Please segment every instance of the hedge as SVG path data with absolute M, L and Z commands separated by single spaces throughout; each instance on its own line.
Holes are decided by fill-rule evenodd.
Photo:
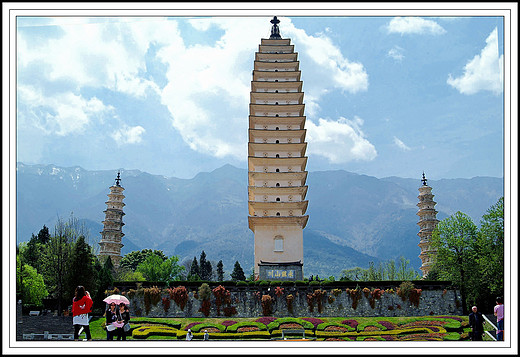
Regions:
M 253 322 L 242 322 L 231 325 L 226 327 L 226 332 L 231 332 L 236 333 L 239 327 L 255 327 L 259 328 L 259 330 L 263 331 L 267 331 L 267 326 L 264 324 L 260 322 L 256 322 L 252 321 Z
M 216 328 L 221 332 L 225 332 L 226 328 L 224 325 L 216 323 L 201 323 L 194 325 L 191 327 L 192 333 L 199 332 L 204 329 L 211 328 Z
M 314 325 L 310 322 L 302 319 L 300 318 L 286 317 L 281 317 L 283 318 L 279 318 L 268 324 L 267 328 L 270 331 L 278 329 L 281 324 L 288 323 L 295 323 L 301 325 L 303 329 L 307 329 L 312 330 L 314 329 Z
M 171 327 L 159 326 L 140 326 L 134 328 L 132 332 L 132 337 L 136 339 L 145 339 L 151 336 L 168 336 L 175 337 L 179 330 Z
M 342 327 L 347 329 L 347 331 L 351 332 L 356 331 L 356 329 L 350 326 L 345 324 L 335 323 L 320 323 L 316 328 L 316 330 L 323 331 L 327 328 L 327 327 L 332 326 Z

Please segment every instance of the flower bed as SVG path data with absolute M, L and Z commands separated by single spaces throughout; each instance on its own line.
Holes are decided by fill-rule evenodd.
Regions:
M 224 325 L 213 323 L 199 323 L 197 324 L 192 326 L 191 328 L 192 332 L 199 332 L 205 330 L 206 330 L 211 333 L 212 332 L 223 332 L 227 329 Z
M 141 326 L 137 328 L 134 328 L 132 332 L 132 337 L 136 339 L 145 339 L 151 336 L 168 336 L 175 337 L 179 330 L 171 327 L 161 326 Z
M 353 332 L 357 330 L 355 328 L 345 324 L 329 323 L 323 323 L 319 325 L 318 325 L 316 329 L 321 331 L 338 332 Z
M 260 331 L 261 330 L 257 327 L 251 326 L 247 326 L 243 327 L 239 327 L 237 330 L 237 333 L 250 332 L 256 331 Z
M 267 316 L 263 316 L 265 317 L 258 318 L 258 319 L 254 321 L 257 322 L 264 324 L 267 327 L 270 323 L 278 319 L 275 317 Z
M 314 326 L 311 322 L 298 318 L 287 317 L 283 317 L 275 320 L 267 325 L 269 331 L 275 330 L 280 328 L 280 325 L 288 323 L 296 324 L 300 326 L 291 327 L 287 327 L 285 328 L 298 329 L 306 329 L 313 330 Z
M 241 322 L 236 324 L 229 326 L 226 328 L 226 332 L 239 332 L 239 329 L 244 328 L 256 328 L 256 330 L 250 330 L 253 331 L 266 331 L 268 327 L 264 324 L 259 322 Z
M 314 329 L 315 328 L 320 324 L 325 322 L 324 321 L 320 319 L 311 317 L 305 317 L 301 319 L 310 322 L 314 325 Z
M 356 331 L 383 331 L 388 329 L 384 326 L 378 323 L 364 323 L 362 324 L 358 324 L 356 329 L 358 330 Z
M 176 318 L 171 319 L 137 318 L 132 319 L 132 330 L 130 338 L 139 339 L 153 339 L 154 337 L 162 339 L 185 339 L 187 329 L 190 328 L 194 334 L 194 340 L 202 340 L 205 330 L 209 330 L 210 340 L 273 339 L 278 339 L 286 335 L 302 337 L 302 332 L 290 333 L 286 330 L 305 330 L 305 338 L 310 339 L 329 340 L 376 341 L 374 340 L 395 341 L 451 341 L 468 340 L 468 328 L 464 327 L 468 320 L 443 316 L 441 317 L 430 317 L 388 318 L 384 320 L 378 320 L 362 318 L 358 322 L 356 318 L 341 320 L 347 323 L 330 322 L 326 321 L 338 321 L 342 319 L 335 318 L 329 319 L 283 317 L 279 318 L 274 317 L 262 318 L 255 321 L 238 319 L 239 322 L 225 319 L 212 319 L 207 322 L 196 321 L 183 326 Z M 93 323 L 102 329 L 103 321 Z

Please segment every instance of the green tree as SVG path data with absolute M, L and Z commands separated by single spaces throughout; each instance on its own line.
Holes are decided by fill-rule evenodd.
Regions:
M 120 262 L 120 268 L 123 270 L 127 270 L 136 271 L 137 267 L 140 263 L 144 262 L 149 255 L 154 254 L 160 257 L 163 262 L 168 258 L 163 251 L 159 250 L 144 249 L 140 251 L 133 251 L 123 256 Z
M 19 283 L 19 289 L 21 292 L 22 300 L 23 304 L 42 305 L 42 299 L 48 296 L 48 292 L 44 282 L 43 276 L 37 272 L 35 268 L 27 264 L 22 264 L 18 255 L 17 258 L 17 272 L 19 272 L 18 276 L 17 283 Z
M 33 234 L 30 240 L 24 245 L 20 245 L 21 249 L 20 253 L 24 263 L 30 265 L 38 270 L 41 270 L 40 265 L 42 247 L 42 243 L 39 242 L 37 237 Z
M 179 261 L 178 257 L 174 256 L 168 258 L 164 261 L 162 261 L 161 257 L 155 254 L 149 254 L 145 261 L 139 264 L 136 271 L 142 274 L 147 281 L 154 282 L 167 282 L 174 281 L 179 279 L 184 268 L 183 266 L 179 266 L 178 261 Z
M 204 280 L 208 281 L 212 280 L 213 273 L 213 269 L 210 261 L 207 260 L 205 251 L 203 250 L 201 253 L 199 261 L 199 265 L 200 275 L 201 280 Z
M 193 281 L 201 280 L 200 279 L 200 270 L 199 265 L 195 256 L 190 267 L 190 271 L 188 275 L 188 280 Z
M 136 272 L 128 270 L 127 270 L 121 273 L 119 278 L 121 281 L 130 282 L 143 281 L 147 281 L 141 272 Z
M 478 238 L 475 245 L 475 257 L 478 267 L 478 278 L 474 284 L 478 284 L 475 300 L 471 302 L 483 307 L 487 306 L 491 307 L 495 300 L 496 296 L 503 296 L 504 278 L 504 199 L 502 196 L 496 204 L 492 205 L 482 217 L 478 234 Z
M 95 260 L 97 260 L 92 251 L 91 246 L 86 243 L 84 236 L 80 236 L 72 246 L 71 263 L 70 274 L 71 272 L 71 285 L 73 286 L 83 285 L 90 294 L 94 296 L 97 289 L 97 281 L 95 266 Z
M 469 216 L 460 212 L 458 212 L 453 215 L 439 222 L 436 228 L 433 232 L 431 242 L 432 247 L 437 250 L 435 261 L 436 271 L 439 275 L 439 279 L 449 280 L 460 287 L 463 311 L 467 313 L 468 286 L 470 287 L 477 272 L 474 251 L 474 245 L 477 238 L 477 228 Z
M 113 286 L 114 279 L 113 276 L 114 267 L 111 258 L 107 257 L 100 261 L 101 260 L 96 259 L 95 264 L 95 269 L 97 272 L 97 290 L 94 296 L 93 300 L 94 304 L 94 308 L 99 309 L 104 309 L 105 305 L 103 300 L 106 296 L 105 291 Z
M 421 278 L 421 277 L 416 270 L 409 266 L 410 262 L 410 261 L 403 256 L 400 256 L 399 260 L 399 264 L 397 268 L 397 276 L 396 274 L 397 279 L 401 281 L 412 280 L 416 280 Z
M 238 261 L 236 261 L 234 267 L 234 268 L 231 274 L 231 280 L 236 281 L 245 281 L 246 279 L 244 272 Z
M 157 282 L 161 281 L 162 274 L 161 269 L 161 264 L 163 263 L 162 259 L 158 256 L 154 254 L 149 254 L 143 262 L 138 265 L 136 271 L 142 273 L 146 280 L 150 282 Z
M 356 268 L 344 269 L 341 274 L 340 281 L 367 281 L 368 279 L 368 271 L 369 270 L 358 267 L 354 267 Z
M 223 264 L 222 260 L 219 260 L 218 264 L 217 262 L 217 281 L 223 281 L 224 279 L 224 273 Z
M 71 243 L 73 240 L 73 231 L 68 223 L 59 220 L 55 227 L 55 233 L 43 247 L 41 268 L 48 290 L 57 299 L 58 305 L 58 313 L 61 314 L 63 307 L 68 306 L 72 297 L 73 292 L 70 291 L 72 286 L 69 281 L 71 265 Z
M 42 228 L 39 232 L 36 238 L 37 238 L 38 243 L 45 244 L 49 241 L 50 237 L 49 229 L 44 224 Z
M 161 268 L 163 276 L 161 277 L 161 281 L 167 282 L 176 281 L 180 280 L 185 269 L 185 267 L 179 264 L 179 258 L 176 256 L 171 256 L 161 264 Z
M 396 280 L 397 278 L 397 269 L 395 266 L 395 259 L 394 261 L 393 259 L 386 262 L 385 261 L 385 265 L 384 269 L 386 273 L 386 279 L 389 280 Z
M 384 275 L 383 268 L 380 262 L 377 267 L 378 268 L 375 267 L 374 262 L 369 262 L 368 275 L 368 280 L 371 281 L 379 281 L 384 280 Z

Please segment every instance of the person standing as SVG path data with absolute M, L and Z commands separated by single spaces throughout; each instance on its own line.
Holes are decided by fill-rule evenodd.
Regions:
M 188 329 L 187 336 L 186 334 L 186 339 L 187 341 L 191 341 L 193 338 L 193 332 L 192 334 L 191 329 Z
M 107 340 L 113 340 L 114 335 L 115 335 L 118 324 L 118 320 L 121 320 L 117 317 L 119 313 L 116 308 L 116 305 L 113 301 L 109 306 L 105 313 L 106 317 Z
M 207 341 L 209 340 L 209 334 L 207 330 L 205 330 L 204 333 L 204 339 L 202 340 Z
M 74 332 L 74 340 L 79 341 L 79 332 L 82 326 L 86 335 L 86 340 L 92 340 L 89 325 L 89 317 L 88 315 L 91 311 L 92 306 L 93 302 L 88 291 L 85 290 L 84 286 L 79 285 L 75 290 L 75 295 L 73 299 L 72 309 Z
M 497 305 L 494 308 L 494 314 L 497 318 L 497 341 L 503 341 L 504 339 L 503 333 L 504 331 L 504 308 L 503 301 L 502 297 L 497 297 L 496 302 Z
M 120 303 L 119 308 L 119 315 L 118 313 L 119 324 L 123 326 L 117 328 L 116 330 L 117 340 L 121 340 L 126 341 L 126 330 L 125 332 L 124 327 L 130 320 L 130 315 L 129 311 L 127 307 L 124 303 Z
M 473 305 L 472 309 L 472 313 L 469 316 L 469 324 L 472 330 L 471 335 L 471 340 L 474 341 L 481 341 L 483 340 L 484 328 L 483 326 L 485 323 L 482 313 L 479 311 L 477 311 L 477 307 Z

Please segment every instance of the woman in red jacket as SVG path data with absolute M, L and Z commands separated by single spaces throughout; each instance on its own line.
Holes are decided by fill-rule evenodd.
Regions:
M 82 326 L 85 331 L 87 340 L 92 340 L 89 327 L 89 320 L 88 313 L 90 313 L 92 308 L 93 302 L 88 291 L 87 292 L 83 286 L 78 286 L 75 291 L 75 297 L 73 298 L 72 311 L 73 316 L 74 336 L 74 340 L 79 340 L 79 331 Z

